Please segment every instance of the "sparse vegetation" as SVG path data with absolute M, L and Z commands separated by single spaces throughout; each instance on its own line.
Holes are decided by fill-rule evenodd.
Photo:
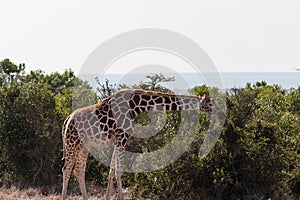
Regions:
M 56 192 L 56 189 L 49 187 L 41 189 L 42 188 L 34 188 L 30 187 L 25 189 L 21 189 L 14 186 L 8 188 L 4 187 L 0 188 L 0 200 L 14 200 L 18 199 L 27 200 L 60 200 L 62 195 L 58 192 Z M 90 186 L 89 189 L 90 197 L 89 195 L 89 200 L 96 200 L 103 199 L 105 194 L 105 191 L 101 188 L 94 187 Z M 79 191 L 75 190 L 74 190 L 69 193 L 67 200 L 82 200 L 82 197 Z M 130 196 L 128 189 L 123 191 L 124 195 L 124 200 L 135 199 Z M 112 200 L 116 199 L 116 194 L 112 195 Z

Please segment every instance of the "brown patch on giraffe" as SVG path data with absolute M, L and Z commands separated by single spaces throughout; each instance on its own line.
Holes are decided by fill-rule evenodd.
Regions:
M 78 138 L 78 135 L 77 134 L 73 134 L 70 139 L 71 142 L 72 140 L 74 144 L 74 140 L 75 142 Z
M 120 147 L 122 145 L 122 141 L 117 141 L 117 145 L 115 146 Z
M 95 113 L 98 117 L 99 119 L 100 112 L 100 111 L 101 110 L 97 109 L 96 108 Z
M 148 104 L 146 100 L 142 99 L 140 103 L 140 106 L 147 106 Z
M 109 110 L 109 106 L 108 105 L 104 105 L 103 107 L 103 111 L 108 111 Z
M 118 134 L 118 138 L 120 139 L 124 138 L 125 135 L 124 132 L 122 132 Z
M 108 131 L 109 127 L 105 125 L 103 127 L 103 131 Z
M 148 95 L 141 95 L 141 98 L 147 101 L 148 101 L 152 98 Z
M 170 97 L 165 97 L 164 99 L 166 104 L 172 103 L 171 102 L 171 101 Z
M 165 105 L 165 109 L 168 110 L 170 110 L 170 105 Z
M 107 124 L 109 127 L 113 127 L 113 126 L 115 122 L 115 120 L 111 119 L 109 119 L 107 123 Z
M 133 100 L 135 105 L 138 105 L 140 100 L 140 96 L 136 95 L 133 95 L 132 101 Z
M 67 140 L 70 139 L 71 135 L 67 133 L 66 138 Z
M 81 144 L 81 140 L 77 139 L 75 143 L 75 147 L 77 147 Z
M 114 116 L 112 110 L 109 110 L 107 114 L 109 118 L 114 118 Z
M 107 117 L 106 116 L 102 116 L 100 119 L 100 122 L 104 124 L 107 122 Z
M 163 103 L 163 98 L 162 97 L 158 97 L 153 101 L 157 104 L 159 104 Z
M 107 135 L 107 138 L 110 140 L 112 138 L 113 134 L 110 130 Z
M 141 112 L 139 108 L 140 107 L 136 107 L 135 106 L 134 111 L 136 114 L 137 117 Z
M 132 110 L 135 106 L 135 104 L 133 100 L 130 100 L 129 102 L 129 106 Z
M 155 105 L 155 102 L 152 100 L 151 100 L 147 103 L 150 105 Z
M 141 112 L 146 112 L 146 107 L 139 107 Z
M 172 103 L 171 106 L 171 110 L 177 110 L 178 107 L 176 103 Z
M 125 137 L 122 141 L 122 146 L 125 146 L 127 142 L 127 139 Z
M 100 116 L 99 114 L 98 118 L 101 118 L 101 116 L 107 115 L 107 111 L 101 110 L 100 111 Z

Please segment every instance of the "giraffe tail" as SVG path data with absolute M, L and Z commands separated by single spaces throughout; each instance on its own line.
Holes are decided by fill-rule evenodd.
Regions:
M 63 156 L 61 160 L 64 160 L 66 156 L 66 150 L 64 138 L 66 134 L 67 133 L 65 133 L 67 129 L 67 125 L 70 118 L 70 115 L 69 115 L 64 122 L 62 128 L 62 134 L 63 148 Z

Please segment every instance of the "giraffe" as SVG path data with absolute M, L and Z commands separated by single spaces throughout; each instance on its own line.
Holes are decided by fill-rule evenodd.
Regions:
M 181 110 L 199 110 L 210 115 L 213 110 L 213 100 L 206 94 L 202 97 L 187 95 L 179 95 L 136 89 L 126 89 L 115 93 L 109 97 L 94 105 L 78 109 L 69 115 L 64 122 L 62 130 L 63 148 L 63 153 L 64 165 L 62 169 L 63 175 L 63 180 L 62 199 L 66 199 L 67 189 L 71 172 L 74 166 L 74 174 L 78 181 L 84 200 L 88 199 L 85 182 L 85 174 L 86 164 L 90 148 L 94 146 L 101 147 L 114 146 L 110 167 L 106 195 L 106 199 L 110 199 L 113 186 L 113 178 L 115 177 L 117 181 L 117 185 L 118 199 L 123 199 L 121 178 L 122 172 L 122 163 L 127 142 L 132 134 L 134 123 L 134 119 L 143 112 L 154 111 Z

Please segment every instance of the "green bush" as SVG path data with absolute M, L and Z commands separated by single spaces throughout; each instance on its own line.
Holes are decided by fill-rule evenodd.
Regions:
M 194 140 L 187 151 L 178 160 L 164 168 L 153 172 L 131 174 L 126 172 L 122 178 L 125 187 L 130 187 L 133 195 L 153 199 L 298 199 L 300 195 L 300 91 L 300 87 L 286 90 L 277 85 L 269 85 L 265 82 L 258 82 L 253 85 L 248 84 L 243 88 L 233 88 L 226 92 L 227 117 L 221 136 L 211 152 L 204 158 L 199 158 L 199 152 L 209 125 L 209 117 L 203 114 L 199 114 L 199 127 Z M 61 131 L 62 122 L 72 110 L 72 103 L 74 84 L 79 81 L 81 86 L 76 94 L 86 98 L 76 103 L 77 107 L 87 102 L 92 103 L 96 102 L 95 94 L 87 83 L 77 78 L 71 70 L 59 73 L 46 74 L 39 70 L 26 73 L 24 64 L 16 65 L 6 58 L 0 64 L 0 184 L 20 184 L 26 186 L 61 185 L 62 152 Z M 134 152 L 149 152 L 159 149 L 169 143 L 177 135 L 181 112 L 171 111 L 164 114 L 165 123 L 160 125 L 160 131 L 153 137 L 145 139 L 137 138 L 130 140 L 127 150 Z M 165 77 L 161 74 L 148 75 L 149 80 L 132 86 L 110 84 L 108 80 L 103 86 L 99 81 L 98 97 L 103 98 L 120 88 L 129 87 L 171 92 L 160 83 L 174 81 L 174 77 Z M 92 157 L 88 162 L 86 174 L 87 181 L 106 187 L 109 169 Z M 220 91 L 216 88 L 210 88 L 204 85 L 190 89 L 190 94 L 201 95 L 205 92 L 215 97 L 215 101 L 219 102 L 221 98 Z M 150 124 L 149 115 L 143 114 L 135 120 L 141 126 Z

